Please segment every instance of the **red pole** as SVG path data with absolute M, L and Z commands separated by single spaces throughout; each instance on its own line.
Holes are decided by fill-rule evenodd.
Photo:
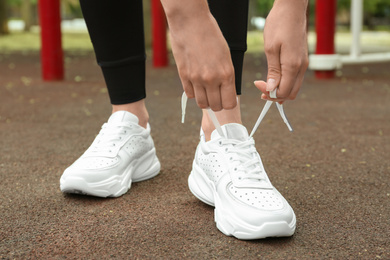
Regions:
M 61 21 L 60 12 L 60 0 L 39 0 L 39 11 L 41 34 L 41 53 L 42 75 L 43 79 L 47 81 L 62 80 L 64 76 L 63 54 L 61 40 L 61 29 L 60 25 Z
M 316 33 L 317 35 L 316 50 L 315 54 L 335 54 L 334 40 L 335 30 L 336 4 L 336 0 L 316 0 Z M 315 76 L 320 79 L 333 78 L 335 75 L 335 70 L 329 71 L 315 71 Z
M 166 33 L 166 23 L 165 14 L 161 4 L 160 0 L 152 0 L 151 6 L 152 14 L 152 32 L 153 64 L 154 67 L 166 67 L 168 64 L 168 59 Z

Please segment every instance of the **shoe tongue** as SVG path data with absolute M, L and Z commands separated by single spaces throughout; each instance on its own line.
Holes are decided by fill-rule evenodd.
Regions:
M 233 139 L 241 141 L 245 141 L 247 140 L 249 136 L 247 130 L 243 125 L 235 123 L 229 123 L 231 124 L 226 124 L 221 127 L 223 132 L 228 139 Z M 211 139 L 214 139 L 220 137 L 219 132 L 218 134 L 217 130 L 215 130 L 212 132 Z
M 120 111 L 113 113 L 110 117 L 107 123 L 117 123 L 126 122 L 138 124 L 139 121 L 137 116 L 136 116 L 129 112 L 125 111 Z

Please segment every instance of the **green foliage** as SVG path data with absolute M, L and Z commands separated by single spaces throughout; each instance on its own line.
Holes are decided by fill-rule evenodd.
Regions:
M 256 0 L 256 3 L 258 16 L 265 17 L 267 16 L 273 5 L 274 0 Z
M 373 15 L 380 13 L 384 10 L 390 8 L 390 0 L 365 0 L 367 1 L 363 1 L 363 4 L 364 12 Z M 349 10 L 351 5 L 351 0 L 337 0 L 337 5 L 339 10 L 345 9 Z
M 390 0 L 365 0 L 363 1 L 364 7 L 364 12 L 372 15 L 385 13 L 389 13 L 390 11 Z M 274 0 L 256 0 L 257 10 L 258 15 L 261 16 L 266 17 L 266 16 L 271 8 L 272 8 Z M 351 0 L 337 0 L 337 5 L 338 11 L 347 10 L 349 10 L 351 5 Z M 309 3 L 311 7 L 315 7 L 315 0 L 309 0 Z M 14 0 L 12 1 L 16 1 L 18 0 Z
M 14 7 L 20 7 L 23 1 L 26 1 L 24 0 L 7 0 L 9 6 Z M 29 1 L 33 4 L 37 4 L 38 0 L 31 0 Z
M 390 21 L 390 0 L 363 0 L 364 20 L 367 25 L 371 24 L 373 18 L 385 18 L 382 21 L 382 24 L 388 24 L 388 22 L 383 22 L 384 21 Z M 266 17 L 273 5 L 274 0 L 253 0 L 256 1 L 256 16 Z M 351 0 L 337 0 L 337 11 L 340 13 L 345 12 L 349 12 L 351 5 Z M 316 0 L 309 0 L 309 24 L 314 24 L 315 14 L 315 6 Z
M 390 18 L 390 0 L 364 0 L 363 3 L 364 23 L 370 30 L 375 29 L 376 26 L 381 25 L 388 25 Z M 351 6 L 351 0 L 338 0 L 337 5 L 338 11 L 349 11 Z
M 82 15 L 80 7 L 79 0 L 60 0 L 61 2 L 62 13 L 64 17 L 69 19 L 78 17 L 82 17 Z M 24 1 L 27 1 L 25 0 L 6 0 L 9 7 L 13 8 L 13 14 L 17 16 L 18 18 L 20 15 L 20 10 L 22 7 Z M 29 0 L 31 5 L 33 6 L 37 6 L 38 2 L 38 0 Z

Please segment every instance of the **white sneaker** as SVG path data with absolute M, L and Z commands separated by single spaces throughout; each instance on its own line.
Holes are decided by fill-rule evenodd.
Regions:
M 84 154 L 69 167 L 64 172 L 60 180 L 60 187 L 62 192 L 67 193 L 72 193 L 89 195 L 101 197 L 117 197 L 122 195 L 130 189 L 131 183 L 149 179 L 157 175 L 160 170 L 160 163 L 156 155 L 154 143 L 150 135 L 150 128 L 149 123 L 146 129 L 138 125 L 138 118 L 134 115 L 125 111 L 118 111 L 110 116 L 108 122 L 103 125 L 101 130 L 91 145 Z
M 215 207 L 215 221 L 219 230 L 229 236 L 234 236 L 239 239 L 257 239 L 269 237 L 280 237 L 293 235 L 296 227 L 296 219 L 293 209 L 271 183 L 265 171 L 260 157 L 255 147 L 255 143 L 252 136 L 272 104 L 272 101 L 267 101 L 250 136 L 245 127 L 239 124 L 226 124 L 221 127 L 214 113 L 209 109 L 209 115 L 216 128 L 211 135 L 211 140 L 206 142 L 204 134 L 201 129 L 200 143 L 197 148 L 193 164 L 193 168 L 188 180 L 190 191 L 199 199 L 205 203 Z M 276 103 L 280 114 L 290 131 L 293 131 L 284 113 L 282 105 Z M 182 100 L 182 122 L 184 122 L 185 110 L 187 98 L 183 93 Z
M 280 193 L 273 186 L 268 178 L 259 155 L 256 150 L 253 138 L 248 136 L 246 128 L 239 124 L 227 124 L 222 126 L 225 137 L 221 137 L 216 130 L 212 133 L 211 140 L 206 142 L 203 132 L 197 148 L 192 171 L 188 179 L 190 191 L 200 200 L 215 207 L 215 219 L 218 229 L 226 235 L 242 239 L 258 239 L 268 237 L 292 236 L 296 225 L 296 218 L 292 208 Z

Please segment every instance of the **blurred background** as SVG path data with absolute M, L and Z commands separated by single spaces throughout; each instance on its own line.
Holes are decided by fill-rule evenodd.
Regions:
M 247 242 L 225 236 L 216 229 L 213 220 L 213 209 L 197 200 L 188 189 L 187 180 L 198 141 L 201 113 L 194 102 L 188 102 L 185 124 L 180 124 L 182 87 L 171 56 L 172 65 L 161 69 L 152 69 L 151 40 L 151 0 L 144 1 L 145 29 L 148 57 L 146 65 L 147 106 L 150 114 L 153 137 L 163 167 L 160 175 L 151 181 L 133 184 L 130 193 L 118 199 L 101 200 L 93 197 L 64 196 L 59 188 L 59 179 L 63 172 L 88 146 L 111 111 L 106 85 L 95 59 L 78 0 L 61 0 L 62 45 L 65 51 L 64 65 L 67 76 L 57 82 L 43 80 L 40 71 L 45 63 L 41 62 L 40 51 L 41 44 L 37 0 L 0 0 L 0 259 L 278 259 L 390 259 L 390 241 L 389 237 L 390 215 L 389 201 L 390 197 L 390 60 L 374 63 L 349 64 L 335 71 L 335 78 L 318 81 L 313 70 L 307 71 L 302 89 L 295 102 L 285 102 L 285 111 L 294 129 L 294 134 L 289 134 L 275 107 L 268 114 L 254 137 L 272 182 L 284 195 L 296 212 L 298 227 L 294 237 Z M 251 128 L 263 106 L 259 92 L 253 85 L 254 79 L 267 79 L 267 61 L 263 51 L 263 34 L 264 21 L 275 0 L 250 0 L 248 47 L 243 76 L 243 92 L 241 102 L 243 123 Z M 390 0 L 364 0 L 364 26 L 360 36 L 362 53 L 376 52 L 378 56 L 390 51 Z M 337 54 L 349 53 L 352 41 L 350 29 L 350 0 L 337 0 L 335 45 Z M 315 0 L 310 0 L 309 21 L 309 49 L 312 54 L 316 44 L 315 21 Z M 328 8 L 332 0 L 322 0 Z
M 15 51 L 37 51 L 40 47 L 37 0 L 0 0 L 0 52 L 5 53 Z M 384 51 L 390 50 L 390 0 L 366 0 L 364 3 L 364 30 L 361 36 L 362 51 Z M 61 0 L 63 47 L 65 51 L 91 51 L 92 47 L 87 32 L 78 0 Z M 267 15 L 273 4 L 274 0 L 250 0 L 248 47 L 248 52 L 261 52 L 263 49 L 263 38 L 261 32 L 264 26 L 264 22 Z M 349 30 L 351 0 L 338 0 L 337 5 L 336 52 L 341 53 L 348 52 L 351 40 L 351 36 Z M 150 49 L 151 43 L 151 20 L 150 1 L 144 1 L 145 33 L 147 48 Z M 314 14 L 315 0 L 310 0 L 309 25 L 309 47 L 311 52 L 313 52 L 315 41 L 314 25 L 315 19 Z

